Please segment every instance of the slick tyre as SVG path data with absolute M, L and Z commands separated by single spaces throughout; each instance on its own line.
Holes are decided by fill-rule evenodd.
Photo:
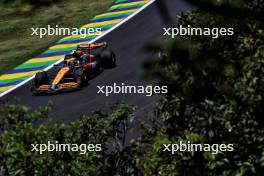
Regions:
M 44 72 L 39 72 L 35 75 L 34 82 L 35 87 L 38 87 L 42 85 L 46 85 L 49 84 L 49 78 L 47 72 L 43 71 Z
M 114 52 L 110 50 L 104 50 L 100 55 L 100 63 L 103 68 L 114 68 L 116 65 L 116 56 Z
M 74 73 L 74 77 L 79 84 L 80 87 L 85 86 L 88 82 L 88 78 L 86 72 L 85 74 L 82 68 L 79 68 L 75 70 Z

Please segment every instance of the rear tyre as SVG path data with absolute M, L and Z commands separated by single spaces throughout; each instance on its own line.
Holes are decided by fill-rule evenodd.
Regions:
M 34 83 L 35 87 L 38 87 L 42 85 L 46 85 L 49 84 L 49 78 L 47 72 L 43 71 L 41 72 L 36 73 L 34 80 Z
M 100 62 L 102 66 L 102 67 L 107 68 L 112 68 L 116 66 L 116 56 L 114 52 L 110 50 L 104 50 L 100 55 Z

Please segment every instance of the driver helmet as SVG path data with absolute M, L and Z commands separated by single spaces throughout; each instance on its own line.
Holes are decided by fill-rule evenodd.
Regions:
M 69 58 L 71 59 L 68 59 L 64 61 L 64 65 L 71 66 L 73 65 L 75 59 L 73 58 Z
M 74 53 L 78 55 L 82 55 L 82 51 L 79 49 L 77 49 L 77 51 L 76 49 Z

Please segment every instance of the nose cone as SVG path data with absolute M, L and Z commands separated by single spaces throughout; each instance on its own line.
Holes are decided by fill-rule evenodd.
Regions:
M 71 69 L 68 67 L 63 67 L 57 74 L 52 84 L 52 85 L 56 85 L 59 84 L 59 83 L 63 78 L 66 73 L 69 73 L 67 72 Z

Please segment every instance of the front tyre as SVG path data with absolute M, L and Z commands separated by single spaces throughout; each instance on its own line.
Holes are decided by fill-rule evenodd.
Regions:
M 47 72 L 43 71 L 36 73 L 34 80 L 34 83 L 35 87 L 38 87 L 42 85 L 48 85 L 49 83 L 49 78 Z

